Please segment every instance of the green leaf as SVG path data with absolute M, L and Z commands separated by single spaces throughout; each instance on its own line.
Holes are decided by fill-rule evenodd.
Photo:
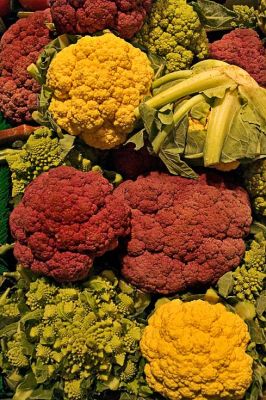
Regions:
M 170 173 L 174 175 L 179 175 L 187 178 L 191 178 L 196 179 L 198 176 L 185 162 L 181 160 L 179 152 L 179 149 L 175 148 L 167 148 L 165 149 L 161 149 L 159 153 L 159 156 L 167 168 Z
M 137 151 L 141 149 L 144 145 L 144 139 L 145 129 L 143 129 L 141 130 L 129 138 L 125 144 L 124 145 L 128 144 L 129 143 L 134 143 L 135 145 L 135 150 Z
M 37 359 L 37 362 L 33 370 L 34 370 L 34 373 L 37 384 L 45 383 L 48 380 L 49 376 L 48 366 L 42 363 L 43 362 L 39 359 Z
M 150 142 L 157 136 L 158 132 L 158 124 L 156 120 L 157 119 L 158 111 L 155 109 L 145 104 L 147 103 L 142 103 L 139 107 L 140 115 L 143 121 L 143 123 L 148 134 Z
M 134 307 L 137 312 L 135 315 L 138 315 L 142 313 L 148 306 L 150 304 L 151 298 L 149 294 L 137 290 L 136 295 L 135 301 L 134 303 Z
M 36 389 L 38 390 L 34 390 L 30 396 L 29 400 L 52 400 L 53 398 L 53 390 L 52 390 Z
M 2 329 L 0 331 L 0 337 L 9 337 L 13 336 L 16 332 L 18 328 L 18 322 L 15 322 L 11 324 L 6 326 Z
M 42 319 L 43 313 L 44 311 L 42 309 L 38 309 L 27 313 L 26 315 L 21 318 L 20 322 L 24 324 L 28 321 L 40 321 Z
M 37 383 L 33 373 L 30 373 L 25 376 L 23 381 L 17 386 L 15 394 L 12 400 L 30 400 L 32 394 L 37 385 Z
M 197 13 L 203 26 L 210 31 L 214 31 L 221 30 L 232 29 L 232 22 L 237 18 L 237 14 L 231 10 L 222 5 L 210 0 L 199 0 L 191 3 L 194 9 Z
M 266 340 L 266 338 L 263 329 L 259 326 L 257 322 L 253 320 L 247 320 L 246 322 L 249 328 L 249 332 L 251 337 L 251 341 L 257 344 L 265 344 Z
M 228 272 L 222 276 L 218 281 L 217 283 L 218 287 L 218 293 L 225 298 L 227 298 L 230 293 L 231 293 L 233 289 L 234 281 L 232 272 Z
M 258 298 L 256 302 L 256 309 L 258 316 L 262 316 L 263 314 L 266 310 L 266 294 L 261 294 Z

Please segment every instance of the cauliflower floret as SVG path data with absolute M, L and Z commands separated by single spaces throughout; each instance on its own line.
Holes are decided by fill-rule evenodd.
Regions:
M 30 121 L 32 112 L 37 109 L 38 103 L 37 95 L 40 91 L 40 85 L 27 73 L 27 68 L 31 63 L 36 62 L 39 55 L 43 49 L 50 41 L 50 31 L 46 25 L 47 22 L 51 22 L 50 10 L 33 12 L 28 18 L 20 19 L 11 26 L 4 34 L 1 39 L 0 46 L 0 68 L 1 72 L 0 83 L 0 109 L 4 116 L 14 123 L 20 123 L 24 121 Z
M 242 399 L 252 380 L 252 358 L 245 353 L 250 338 L 247 326 L 240 317 L 230 312 L 221 304 L 212 305 L 201 300 L 183 303 L 179 300 L 173 300 L 160 306 L 150 318 L 143 334 L 140 345 L 143 356 L 148 360 L 145 369 L 146 378 L 150 387 L 170 400 L 190 399 L 195 400 L 221 399 L 234 400 Z
M 50 0 L 51 13 L 56 27 L 57 32 L 61 33 L 80 34 L 91 34 L 106 29 L 110 29 L 118 32 L 119 36 L 128 39 L 132 38 L 142 27 L 144 20 L 152 5 L 152 0 L 81 0 L 77 1 L 69 0 Z
M 84 37 L 75 44 L 63 49 L 54 59 L 49 68 L 47 76 L 47 85 L 55 92 L 48 108 L 58 125 L 72 135 L 79 135 L 90 146 L 101 149 L 107 149 L 115 147 L 126 140 L 128 133 L 132 131 L 135 120 L 134 110 L 149 92 L 153 76 L 153 71 L 146 55 L 130 44 L 110 33 L 95 37 Z

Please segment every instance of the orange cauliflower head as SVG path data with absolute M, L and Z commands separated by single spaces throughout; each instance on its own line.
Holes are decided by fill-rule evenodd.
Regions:
M 93 37 L 88 36 L 81 38 L 78 42 L 67 47 L 57 54 L 51 63 L 47 75 L 47 84 L 53 92 L 53 96 L 49 108 L 50 113 L 58 125 L 72 135 L 79 135 L 90 146 L 101 149 L 110 149 L 124 142 L 133 128 L 135 120 L 134 110 L 138 106 L 145 96 L 149 94 L 154 73 L 149 60 L 145 53 L 123 40 L 110 33 Z
M 213 304 L 200 300 L 184 303 L 178 299 L 165 303 L 157 308 L 149 320 L 140 343 L 142 354 L 148 361 L 145 367 L 146 378 L 150 387 L 170 400 L 203 400 L 220 399 L 233 400 L 242 399 L 252 380 L 252 358 L 246 354 L 247 345 L 250 339 L 247 326 L 239 316 L 229 311 L 221 304 Z

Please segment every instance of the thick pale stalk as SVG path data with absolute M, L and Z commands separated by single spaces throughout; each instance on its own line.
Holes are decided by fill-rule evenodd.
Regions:
M 183 71 L 179 71 L 173 72 L 163 76 L 162 77 L 157 79 L 153 82 L 152 87 L 154 89 L 159 87 L 162 85 L 175 80 L 180 79 L 186 79 L 192 76 L 193 75 L 193 71 L 191 70 L 181 70 Z
M 196 95 L 190 99 L 185 101 L 184 102 L 180 107 L 178 107 L 173 116 L 173 120 L 176 125 L 192 108 L 194 106 L 201 102 L 205 99 L 203 95 Z M 152 143 L 153 149 L 156 154 L 158 153 L 162 144 L 172 129 L 172 125 L 168 126 L 170 127 L 167 127 L 156 136 Z
M 201 92 L 208 89 L 223 85 L 230 84 L 236 84 L 233 80 L 223 73 L 223 71 L 219 68 L 215 68 L 210 70 L 199 73 L 179 83 L 151 98 L 145 102 L 146 105 L 153 108 L 159 109 L 169 103 L 175 102 L 181 98 L 192 94 Z M 136 118 L 140 117 L 139 111 L 139 107 L 135 111 Z
M 236 114 L 239 110 L 241 106 L 238 96 L 237 90 L 232 91 L 228 90 L 222 99 L 216 99 L 214 105 L 211 110 L 209 119 L 208 123 L 207 132 L 204 150 L 204 166 L 212 166 L 219 163 L 222 152 L 223 146 L 225 139 L 231 128 L 234 119 Z

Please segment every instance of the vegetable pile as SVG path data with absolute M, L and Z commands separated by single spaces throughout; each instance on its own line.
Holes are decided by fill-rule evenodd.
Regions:
M 0 400 L 262 400 L 266 398 L 266 127 L 265 0 L 248 1 L 224 0 L 13 0 L 0 13 L 0 389 Z

